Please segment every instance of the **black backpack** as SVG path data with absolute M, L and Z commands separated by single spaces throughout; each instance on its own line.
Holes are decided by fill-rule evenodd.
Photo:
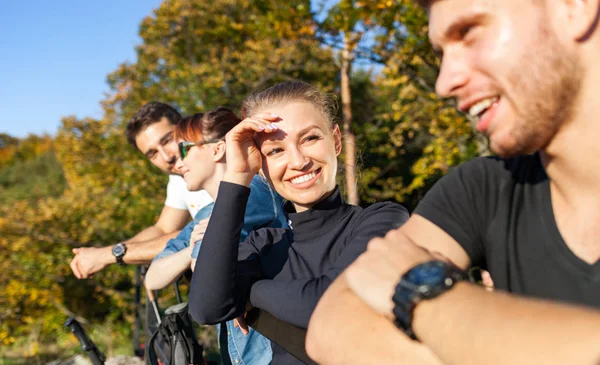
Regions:
M 155 343 L 157 336 L 161 336 L 166 348 L 166 363 L 162 365 L 204 365 L 203 352 L 203 348 L 197 341 L 192 321 L 188 313 L 188 303 L 184 302 L 167 308 L 158 328 L 151 337 L 146 347 L 146 365 L 159 365 L 155 349 Z

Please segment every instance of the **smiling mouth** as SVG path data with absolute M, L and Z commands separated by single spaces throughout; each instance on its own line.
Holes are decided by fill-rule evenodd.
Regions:
M 321 170 L 320 168 L 316 170 L 301 176 L 291 179 L 290 182 L 295 185 L 301 184 L 311 180 L 315 178 L 319 173 Z
M 484 99 L 478 102 L 469 108 L 468 113 L 473 117 L 480 118 L 494 103 L 498 102 L 499 98 L 500 97 L 496 96 L 490 98 Z

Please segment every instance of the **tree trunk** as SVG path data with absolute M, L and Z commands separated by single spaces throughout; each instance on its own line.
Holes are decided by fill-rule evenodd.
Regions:
M 348 33 L 344 33 L 341 72 L 341 93 L 343 117 L 343 125 L 342 131 L 344 143 L 345 157 L 346 187 L 348 203 L 355 205 L 359 204 L 357 185 L 356 156 L 356 138 L 352 130 L 351 92 L 350 87 L 350 67 L 352 60 L 352 54 L 350 38 Z

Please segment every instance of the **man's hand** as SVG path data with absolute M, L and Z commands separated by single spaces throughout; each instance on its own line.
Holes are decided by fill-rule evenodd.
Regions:
M 362 300 L 377 312 L 384 315 L 390 319 L 394 318 L 392 310 L 394 306 L 392 299 L 395 289 L 402 275 L 416 265 L 425 262 L 435 259 L 445 259 L 416 245 L 404 234 L 399 229 L 390 232 L 383 238 L 376 238 L 370 241 L 366 251 L 352 264 L 348 268 L 345 275 L 348 285 Z
M 99 248 L 93 247 L 86 247 L 74 248 L 72 251 L 75 255 L 70 264 L 70 266 L 75 276 L 80 279 L 84 279 L 88 278 L 95 273 L 116 262 L 115 258 L 112 254 L 112 246 Z

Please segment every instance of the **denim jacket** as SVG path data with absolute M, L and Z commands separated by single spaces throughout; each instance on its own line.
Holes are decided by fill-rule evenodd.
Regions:
M 251 192 L 247 203 L 243 227 L 239 238 L 242 243 L 251 231 L 264 227 L 284 228 L 288 226 L 283 211 L 283 200 L 268 184 L 263 178 L 257 175 L 252 181 L 250 185 Z M 240 328 L 235 327 L 233 321 L 228 321 L 216 326 L 219 335 L 221 330 L 226 330 L 229 356 L 233 365 L 241 364 L 250 365 L 256 364 L 261 365 L 271 363 L 272 353 L 270 341 L 249 327 L 249 334 L 244 335 Z M 165 249 L 154 258 L 155 261 L 188 247 L 191 234 L 196 224 L 200 221 L 207 218 L 211 215 L 215 203 L 211 203 L 200 210 L 189 224 L 181 231 L 177 237 L 169 240 Z M 202 243 L 198 240 L 192 253 L 192 258 L 197 258 Z

